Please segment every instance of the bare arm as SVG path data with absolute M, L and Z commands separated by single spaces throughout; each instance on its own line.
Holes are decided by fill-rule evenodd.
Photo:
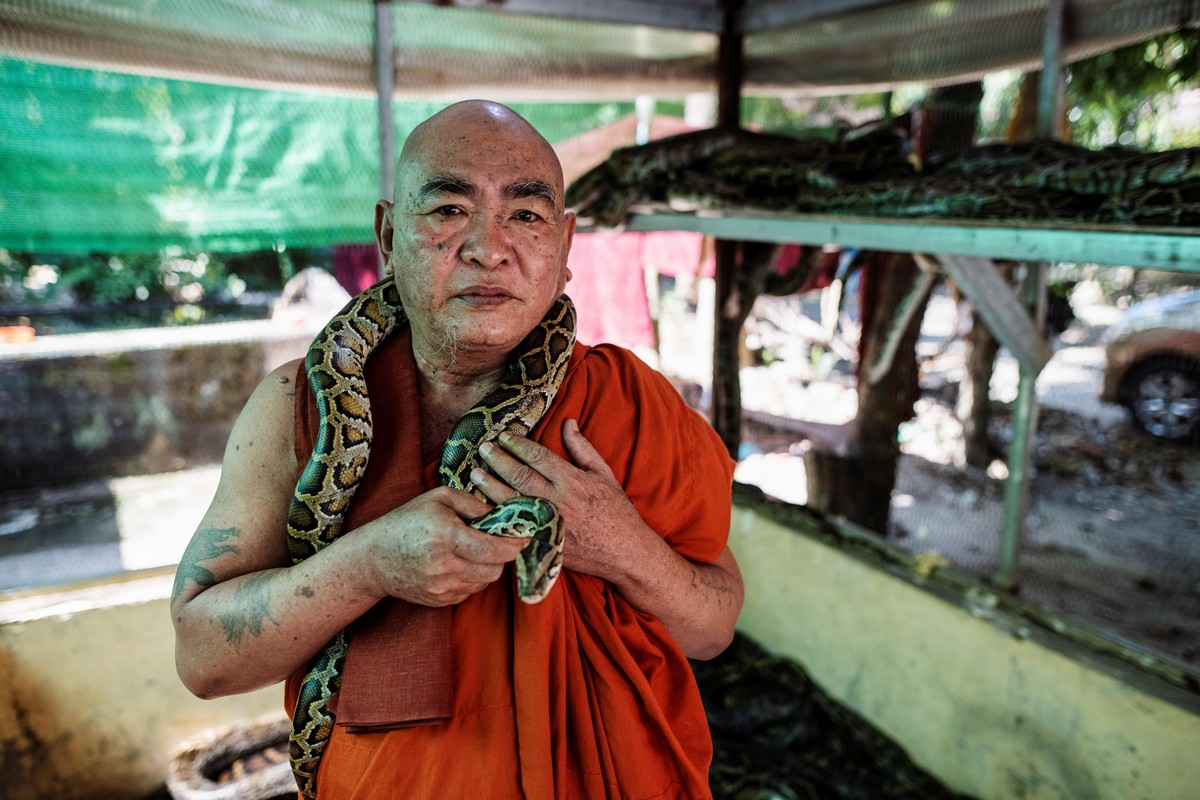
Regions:
M 210 697 L 247 691 L 281 681 L 301 666 L 335 635 L 384 596 L 391 595 L 432 606 L 458 602 L 500 576 L 502 565 L 519 551 L 522 542 L 488 537 L 461 522 L 485 512 L 487 505 L 464 493 L 439 488 L 341 538 L 294 567 L 287 554 L 286 516 L 298 469 L 292 446 L 295 361 L 270 373 L 250 398 L 231 434 L 216 495 L 180 562 L 170 607 L 176 632 L 176 666 L 185 685 L 198 696 Z
M 676 553 L 664 539 L 646 525 L 599 453 L 589 443 L 572 420 L 564 425 L 564 440 L 573 464 L 528 439 L 503 434 L 500 447 L 485 447 L 484 458 L 499 479 L 477 470 L 471 477 L 490 499 L 499 503 L 518 493 L 546 497 L 560 507 L 568 524 L 564 563 L 567 568 L 603 578 L 614 585 L 630 604 L 659 618 L 689 658 L 712 658 L 730 643 L 743 600 L 742 576 L 728 547 L 710 564 L 696 563 Z

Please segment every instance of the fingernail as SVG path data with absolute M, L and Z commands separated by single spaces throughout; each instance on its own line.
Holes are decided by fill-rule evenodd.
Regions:
M 498 438 L 501 444 L 506 445 L 510 445 L 513 439 L 513 435 L 507 430 L 501 433 Z
M 573 432 L 578 432 L 579 430 L 577 421 L 573 419 L 568 419 L 568 423 L 570 427 Z
M 484 471 L 478 468 L 473 468 L 470 473 L 470 479 L 473 484 L 480 485 L 486 481 L 487 475 Z
M 480 445 L 479 450 L 480 454 L 486 457 L 486 456 L 490 455 L 494 447 L 494 445 L 490 442 L 485 442 Z

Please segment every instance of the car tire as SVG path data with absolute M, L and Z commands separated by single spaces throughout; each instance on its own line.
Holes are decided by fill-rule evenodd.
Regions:
M 1181 356 L 1159 356 L 1147 360 L 1129 370 L 1123 385 L 1122 397 L 1131 414 L 1133 424 L 1142 431 L 1158 438 L 1174 441 L 1200 442 L 1200 362 Z

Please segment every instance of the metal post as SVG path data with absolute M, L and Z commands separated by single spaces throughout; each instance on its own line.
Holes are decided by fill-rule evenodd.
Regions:
M 738 242 L 717 238 L 714 243 L 715 269 L 715 286 L 712 388 L 711 395 L 710 420 L 725 444 L 732 458 L 737 459 L 740 447 L 741 425 L 740 385 L 737 360 L 740 326 L 733 323 L 742 317 L 731 313 L 730 299 L 732 294 L 738 249 Z M 740 129 L 740 98 L 743 73 L 743 38 L 740 31 L 741 0 L 722 0 L 723 20 L 718 46 L 717 79 L 717 126 L 726 129 Z
M 1004 520 L 995 583 L 999 589 L 1012 590 L 1018 586 L 1017 567 L 1029 505 L 1032 440 L 1037 428 L 1038 408 L 1036 389 L 1037 372 L 1021 365 L 1017 397 L 1014 403 L 1012 423 L 1012 439 L 1008 461 L 1009 472 L 1005 488 Z M 1037 132 L 1038 138 L 1057 139 L 1061 137 L 1064 101 L 1062 56 L 1065 26 L 1066 0 L 1048 0 L 1043 39 L 1043 63 L 1039 86 Z M 1036 330 L 1041 331 L 1044 317 L 1046 265 L 1044 261 L 1024 264 L 1025 274 L 1022 284 L 1023 302 L 1033 318 Z
M 375 63 L 379 137 L 380 197 L 392 201 L 395 168 L 395 135 L 392 105 L 395 83 L 394 51 L 392 33 L 391 0 L 375 0 Z
M 997 571 L 995 581 L 997 588 L 1010 591 L 1018 587 L 1017 566 L 1021 544 L 1025 534 L 1025 520 L 1028 513 L 1030 491 L 1029 486 L 1032 456 L 1032 440 L 1037 427 L 1039 409 L 1036 390 L 1037 373 L 1022 364 L 1019 375 L 1018 393 L 1013 407 L 1012 424 L 1012 437 L 1007 464 L 1009 473 L 1005 484 L 1004 505 L 1004 521 L 1000 544 Z M 1031 262 L 1023 265 L 1025 272 L 1022 282 L 1023 300 L 1030 312 L 1039 331 L 1044 318 L 1045 278 L 1045 262 Z
M 1038 137 L 1044 139 L 1059 139 L 1061 135 L 1064 106 L 1064 84 L 1063 51 L 1065 28 L 1066 0 L 1048 0 L 1044 27 L 1042 69 L 1040 76 L 1036 132 Z
M 722 0 L 723 21 L 718 43 L 717 77 L 718 87 L 717 126 L 723 128 L 740 128 L 740 98 L 743 79 L 743 36 L 741 32 L 741 18 L 742 0 Z

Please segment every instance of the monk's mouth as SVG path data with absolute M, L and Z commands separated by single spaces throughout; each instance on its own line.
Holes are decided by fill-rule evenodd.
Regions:
M 490 289 L 470 289 L 455 295 L 459 300 L 476 307 L 486 307 L 500 305 L 513 299 L 512 295 L 502 290 Z

